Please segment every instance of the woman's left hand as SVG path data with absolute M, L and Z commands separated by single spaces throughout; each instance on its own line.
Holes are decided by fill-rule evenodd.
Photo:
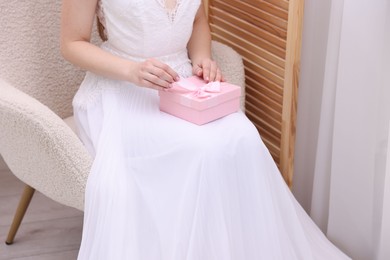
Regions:
M 198 62 L 194 62 L 192 68 L 193 74 L 203 78 L 206 82 L 215 81 L 224 81 L 223 75 L 222 74 L 216 62 L 208 58 L 204 58 L 206 59 L 202 59 Z

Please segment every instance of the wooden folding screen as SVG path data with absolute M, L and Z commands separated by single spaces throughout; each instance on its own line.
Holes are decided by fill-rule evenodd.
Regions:
M 246 79 L 246 113 L 248 117 L 256 126 L 282 173 L 288 185 L 291 186 L 292 182 L 294 153 L 296 105 L 300 58 L 301 35 L 303 12 L 303 0 L 208 0 L 205 4 L 209 19 L 213 39 L 228 45 L 241 54 L 244 60 Z

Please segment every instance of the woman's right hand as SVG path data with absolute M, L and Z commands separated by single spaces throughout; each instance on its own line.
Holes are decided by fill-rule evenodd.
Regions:
M 142 62 L 135 63 L 130 73 L 130 81 L 135 84 L 139 86 L 160 90 L 169 89 L 175 81 L 179 81 L 179 75 L 170 67 L 166 64 L 159 61 L 155 59 L 148 59 Z

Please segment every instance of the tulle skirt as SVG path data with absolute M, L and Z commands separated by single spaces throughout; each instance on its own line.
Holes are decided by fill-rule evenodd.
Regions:
M 205 125 L 198 126 L 160 111 L 158 93 L 154 90 L 137 87 L 129 83 L 103 79 L 89 73 L 83 84 L 107 84 L 111 86 L 97 91 L 89 102 L 80 101 L 83 90 L 76 96 L 74 104 L 75 114 L 83 141 L 95 159 L 86 187 L 84 224 L 82 241 L 78 260 L 237 260 L 284 259 L 288 260 L 321 259 L 350 259 L 330 243 L 299 205 L 284 182 L 277 167 L 254 126 L 242 112 L 235 113 Z

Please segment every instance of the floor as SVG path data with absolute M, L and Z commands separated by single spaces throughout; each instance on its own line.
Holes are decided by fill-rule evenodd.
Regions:
M 13 245 L 7 246 L 4 242 L 18 202 L 24 187 L 24 184 L 8 171 L 4 170 L 0 172 L 0 260 L 10 259 L 21 260 L 69 260 L 76 259 L 79 246 L 81 240 L 82 222 L 82 212 L 59 204 L 46 197 L 38 192 L 35 193 L 31 203 L 26 213 L 25 217 L 17 234 Z

